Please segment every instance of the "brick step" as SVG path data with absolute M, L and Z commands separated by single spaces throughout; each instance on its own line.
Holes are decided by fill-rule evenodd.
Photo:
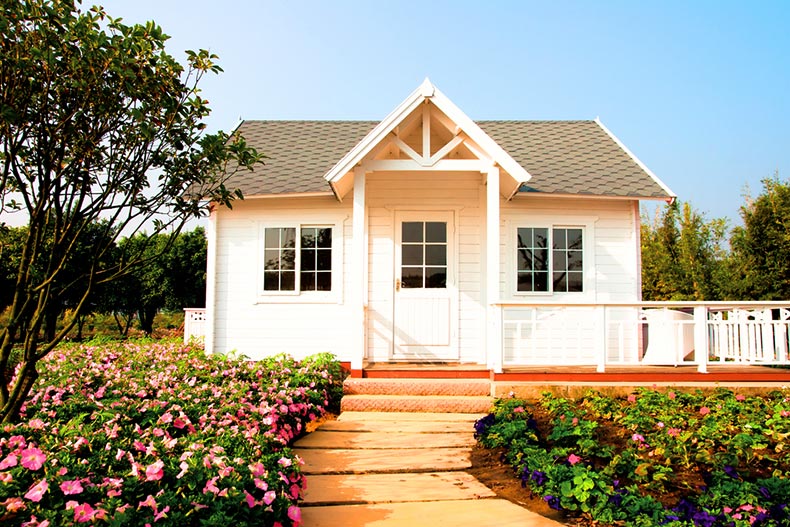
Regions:
M 365 394 L 363 395 L 345 395 L 341 402 L 341 412 L 351 411 L 376 412 L 423 412 L 484 414 L 490 412 L 494 399 L 488 396 L 409 395 L 375 395 Z
M 474 396 L 491 396 L 491 380 L 483 379 L 389 379 L 365 378 L 347 378 L 344 383 L 344 394 L 349 395 L 411 395 Z

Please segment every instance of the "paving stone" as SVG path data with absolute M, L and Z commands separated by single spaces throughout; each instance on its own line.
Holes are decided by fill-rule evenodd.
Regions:
M 294 446 L 298 448 L 349 449 L 407 449 L 457 447 L 472 447 L 476 441 L 468 429 L 465 433 L 431 433 L 409 432 L 369 432 L 365 433 L 351 432 L 323 431 L 319 429 L 296 442 Z
M 388 503 L 395 502 L 476 499 L 494 497 L 494 493 L 472 476 L 464 472 L 434 472 L 430 473 L 343 475 L 313 475 L 308 478 L 308 486 L 304 496 L 303 505 L 335 505 L 369 503 Z
M 471 467 L 469 448 L 440 448 L 359 450 L 353 449 L 310 449 L 298 448 L 293 451 L 304 460 L 303 472 L 307 474 L 348 474 L 440 471 L 467 469 Z
M 415 379 L 411 378 L 399 379 L 390 379 L 348 378 L 343 383 L 344 393 L 348 395 L 371 394 L 404 395 L 433 395 L 456 396 L 491 396 L 491 381 L 487 379 Z
M 477 413 L 440 413 L 430 412 L 412 413 L 365 411 L 345 411 L 338 416 L 338 421 L 361 421 L 365 422 L 378 421 L 393 421 L 404 422 L 408 421 L 429 422 L 473 422 L 485 416 L 487 412 Z
M 326 421 L 319 427 L 318 431 L 344 432 L 385 432 L 389 433 L 398 432 L 443 433 L 452 432 L 473 433 L 473 420 L 447 421 L 399 420 L 386 420 L 382 419 L 370 420 L 343 419 L 339 420 Z
M 480 500 L 457 500 L 422 502 L 306 507 L 302 508 L 303 527 L 408 527 L 431 526 L 476 527 L 558 527 L 562 525 L 503 499 L 484 499 Z
M 486 413 L 492 408 L 494 399 L 488 396 L 438 396 L 432 395 L 422 396 L 400 395 L 345 395 L 341 400 L 341 411 L 417 412 L 458 413 Z

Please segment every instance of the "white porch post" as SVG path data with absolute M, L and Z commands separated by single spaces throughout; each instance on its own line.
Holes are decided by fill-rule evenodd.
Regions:
M 494 304 L 500 300 L 500 285 L 499 281 L 500 269 L 500 211 L 499 168 L 495 166 L 487 169 L 486 214 L 486 300 L 487 305 L 486 318 L 487 359 L 489 367 L 497 373 L 501 373 L 503 368 L 502 327 L 499 310 L 502 309 Z
M 206 354 L 212 354 L 214 351 L 214 340 L 216 320 L 216 285 L 217 259 L 218 209 L 219 205 L 214 204 L 211 209 L 208 223 L 206 228 L 207 248 L 206 289 L 206 296 L 205 305 L 206 309 L 204 326 L 205 330 L 204 339 L 204 350 Z
M 351 370 L 362 371 L 366 345 L 366 308 L 367 304 L 365 280 L 367 276 L 366 267 L 366 225 L 365 210 L 366 206 L 365 193 L 365 167 L 359 167 L 354 171 L 352 247 L 352 280 L 353 285 L 350 296 L 350 302 L 354 316 L 353 330 L 350 341 L 351 351 Z
M 694 338 L 695 356 L 699 373 L 707 373 L 708 351 L 708 339 L 707 316 L 708 310 L 707 306 L 694 306 Z

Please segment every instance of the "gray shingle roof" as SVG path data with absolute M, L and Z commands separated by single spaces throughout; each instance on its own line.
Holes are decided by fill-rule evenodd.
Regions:
M 531 174 L 532 178 L 520 191 L 527 192 L 645 198 L 668 198 L 667 192 L 647 173 L 594 121 L 477 121 L 478 125 L 516 161 Z M 234 176 L 228 186 L 241 188 L 245 196 L 268 194 L 323 192 L 331 190 L 323 176 L 379 122 L 373 121 L 244 121 L 238 129 L 248 143 L 269 157 L 252 172 L 244 171 Z

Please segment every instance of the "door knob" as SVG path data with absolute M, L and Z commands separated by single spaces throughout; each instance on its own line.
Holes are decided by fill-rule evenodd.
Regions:
M 400 291 L 401 285 L 401 281 L 400 279 L 396 279 L 395 284 L 395 289 L 396 291 Z

